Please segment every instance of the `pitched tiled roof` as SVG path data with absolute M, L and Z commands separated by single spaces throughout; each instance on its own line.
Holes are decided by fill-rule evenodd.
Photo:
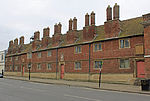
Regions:
M 118 37 L 121 37 L 119 38 L 123 37 L 135 35 L 139 35 L 143 34 L 144 28 L 142 24 L 141 23 L 143 22 L 143 18 L 141 17 L 136 17 L 138 18 L 127 19 L 129 20 L 120 21 L 120 26 L 121 30 L 119 34 L 118 32 Z M 93 40 L 90 41 L 98 41 L 105 40 L 105 36 L 104 25 L 99 25 L 101 26 L 96 26 L 96 34 Z M 77 34 L 77 38 L 73 44 L 70 44 L 71 45 L 75 44 L 79 44 L 83 43 L 83 30 L 77 30 L 75 34 Z M 61 38 L 62 42 L 58 45 L 61 46 L 68 46 L 69 44 L 67 44 L 67 39 L 66 41 L 67 37 L 66 39 L 67 34 L 63 34 Z M 25 44 L 24 46 L 24 50 L 20 53 L 25 53 L 31 51 L 32 47 L 32 44 Z M 46 49 L 55 48 L 53 47 L 52 47 L 51 43 L 46 47 Z

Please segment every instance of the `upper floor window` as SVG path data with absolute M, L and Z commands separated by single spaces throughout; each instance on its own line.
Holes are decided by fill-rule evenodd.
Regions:
M 97 51 L 102 50 L 102 46 L 101 43 L 95 43 L 94 46 L 94 51 Z
M 41 52 L 38 52 L 37 54 L 38 58 L 41 58 Z
M 96 65 L 93 67 L 97 69 L 102 68 L 101 65 L 102 67 L 102 61 L 95 61 L 94 65 Z
M 32 57 L 32 53 L 27 53 L 27 59 L 31 59 Z
M 129 68 L 130 67 L 130 63 L 129 59 L 120 59 L 120 68 Z
M 129 39 L 121 39 L 120 42 L 120 48 L 129 48 L 130 47 L 130 43 Z
M 79 46 L 75 46 L 75 53 L 81 53 L 81 45 Z
M 50 55 L 52 54 L 50 50 L 48 52 L 48 56 L 52 56 Z
M 81 69 L 81 62 L 75 62 L 75 69 Z

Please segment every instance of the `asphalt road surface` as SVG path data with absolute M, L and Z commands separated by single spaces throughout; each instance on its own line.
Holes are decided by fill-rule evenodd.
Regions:
M 37 83 L 24 81 L 8 79 L 0 79 L 0 101 L 150 101 L 150 96 L 148 95 L 131 93 L 121 92 L 111 91 L 99 90 L 81 87 L 76 87 L 61 85 L 56 85 Z

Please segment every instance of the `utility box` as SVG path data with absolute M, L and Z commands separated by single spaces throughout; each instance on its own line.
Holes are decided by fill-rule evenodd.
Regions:
M 141 80 L 141 90 L 144 91 L 150 91 L 150 79 L 145 79 L 147 80 Z

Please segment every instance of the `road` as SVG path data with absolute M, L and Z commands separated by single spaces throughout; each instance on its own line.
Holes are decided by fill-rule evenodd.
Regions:
M 37 83 L 25 81 L 15 80 L 10 79 L 6 79 L 2 78 L 4 79 L 0 79 L 0 101 L 150 101 L 150 96 L 148 95 L 132 93 L 121 92 L 111 91 L 99 90 L 81 87 L 75 87 L 63 85 L 56 85 Z

